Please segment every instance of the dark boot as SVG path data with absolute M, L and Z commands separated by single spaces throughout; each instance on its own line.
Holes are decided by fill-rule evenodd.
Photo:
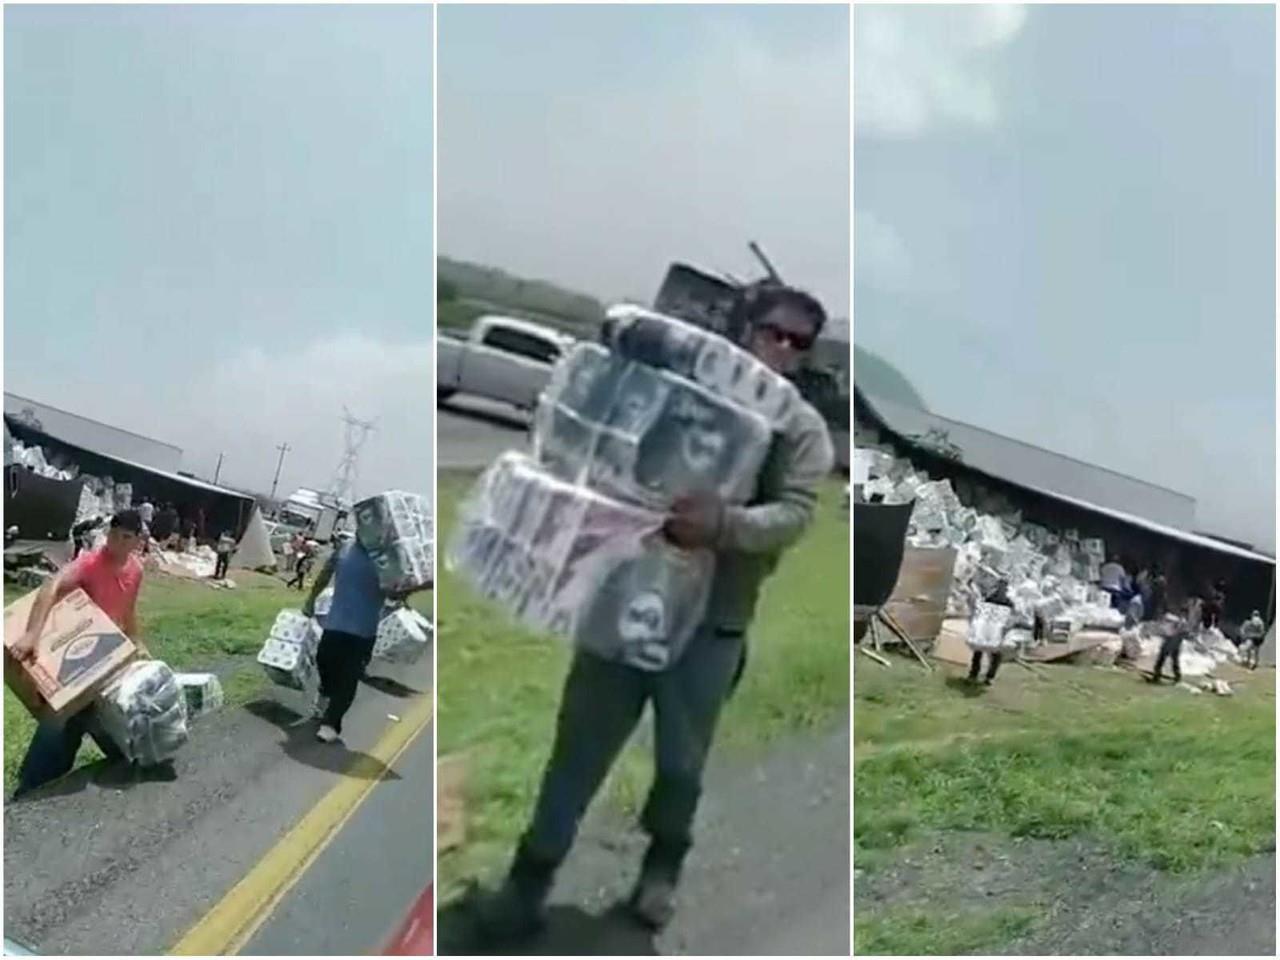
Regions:
M 554 878 L 558 863 L 537 857 L 521 842 L 502 888 L 484 897 L 477 908 L 477 924 L 480 937 L 489 945 L 519 942 L 535 936 L 545 924 L 545 906 Z
M 675 911 L 675 895 L 684 859 L 689 849 L 689 844 L 664 843 L 655 839 L 650 844 L 643 861 L 639 878 L 628 902 L 628 907 L 633 916 L 646 927 L 656 932 L 664 928 L 673 918 Z

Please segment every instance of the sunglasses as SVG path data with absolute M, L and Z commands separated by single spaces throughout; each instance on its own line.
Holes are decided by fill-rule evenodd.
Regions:
M 781 346 L 786 346 L 797 352 L 807 352 L 812 348 L 815 338 L 811 335 L 804 335 L 785 329 L 773 324 L 765 324 L 758 327 L 761 331 L 767 333 L 774 342 Z

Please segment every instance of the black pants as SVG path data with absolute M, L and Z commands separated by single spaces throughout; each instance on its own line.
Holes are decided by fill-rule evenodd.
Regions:
M 1179 659 L 1182 636 L 1164 638 L 1153 670 L 1153 680 L 1158 682 L 1161 677 L 1163 666 L 1166 661 L 1171 661 L 1174 682 L 1181 682 Z
M 227 574 L 231 557 L 229 553 L 219 553 L 217 556 L 214 579 L 224 579 Z
M 989 682 L 993 680 L 1002 661 L 1002 655 L 998 652 L 988 652 L 989 662 L 985 680 Z M 969 680 L 977 680 L 981 667 L 981 661 L 984 651 L 974 650 L 971 661 Z
M 320 683 L 320 694 L 329 701 L 322 721 L 341 734 L 343 718 L 353 702 L 361 678 L 371 658 L 375 640 L 337 631 L 324 631 L 319 643 L 316 660 Z
M 308 558 L 299 558 L 296 563 L 295 572 L 294 576 L 286 585 L 290 588 L 295 587 L 300 590 L 304 589 L 305 578 L 311 567 L 311 560 Z
M 726 635 L 709 629 L 695 637 L 679 661 L 664 672 L 648 672 L 582 652 L 575 653 L 562 695 L 554 743 L 530 825 L 522 840 L 522 856 L 540 863 L 547 878 L 571 848 L 582 815 L 641 717 L 646 702 L 653 706 L 655 777 L 641 816 L 642 826 L 674 870 L 692 843 L 692 824 L 700 797 L 703 771 L 721 709 L 741 674 L 746 642 L 742 634 Z

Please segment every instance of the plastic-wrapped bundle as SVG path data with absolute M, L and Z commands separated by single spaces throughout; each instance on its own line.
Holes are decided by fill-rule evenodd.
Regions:
M 314 615 L 316 620 L 323 629 L 329 612 L 331 608 L 334 592 L 334 588 L 329 586 L 319 594 L 316 598 L 314 606 Z
M 258 662 L 263 665 L 268 676 L 277 684 L 299 690 L 307 689 L 316 676 L 315 654 L 320 634 L 319 624 L 297 610 L 285 609 L 279 613 L 268 637 L 257 657 Z
M 428 502 L 420 495 L 399 491 L 390 491 L 357 503 L 354 507 L 357 537 L 375 563 L 381 587 L 389 592 L 406 592 L 426 586 L 432 582 L 434 567 L 434 537 Z
M 622 357 L 672 372 L 759 414 L 772 424 L 784 422 L 800 405 L 800 394 L 790 381 L 774 372 L 748 352 L 715 332 L 632 305 L 610 307 L 605 333 L 606 345 Z
M 508 452 L 498 459 L 478 480 L 462 510 L 458 529 L 449 551 L 449 565 L 483 595 L 496 600 L 526 624 L 561 635 L 603 657 L 658 671 L 676 661 L 701 621 L 715 561 L 710 551 L 686 551 L 672 546 L 661 534 L 663 515 L 621 503 L 551 476 L 527 457 Z
M 224 704 L 224 694 L 218 677 L 211 673 L 180 673 L 175 675 L 184 697 L 188 722 L 193 722 L 200 717 L 218 709 Z
M 431 622 L 415 610 L 402 606 L 381 619 L 378 626 L 373 653 L 373 657 L 399 663 L 412 663 L 417 661 L 429 647 L 433 632 Z
M 1010 624 L 1013 613 L 1011 607 L 981 602 L 976 603 L 974 613 L 970 621 L 967 641 L 972 650 L 999 651 L 1016 645 L 1006 638 L 1006 629 Z
M 535 455 L 539 462 L 560 479 L 575 481 L 622 500 L 660 509 L 686 493 L 714 492 L 730 504 L 750 499 L 772 435 L 765 418 L 671 373 L 627 360 L 595 344 L 579 344 L 557 365 L 551 383 L 541 399 L 535 421 Z
M 130 663 L 98 697 L 97 714 L 104 729 L 128 759 L 145 766 L 155 765 L 173 757 L 188 739 L 185 698 L 173 671 L 163 662 L 151 660 Z

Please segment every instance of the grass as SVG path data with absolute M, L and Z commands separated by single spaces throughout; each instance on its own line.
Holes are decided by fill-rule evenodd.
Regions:
M 1003 907 L 992 909 L 947 912 L 914 908 L 892 911 L 869 917 L 855 916 L 854 955 L 930 955 L 941 956 L 980 953 L 1004 944 L 1028 931 L 1036 918 L 1035 910 L 1019 907 Z
M 236 590 L 214 590 L 205 583 L 152 574 L 145 577 L 138 607 L 142 639 L 154 656 L 180 671 L 216 671 L 221 676 L 227 708 L 252 700 L 270 683 L 254 658 L 280 608 L 300 605 L 305 594 L 285 588 L 282 579 L 245 571 L 234 571 Z M 35 721 L 16 697 L 6 688 L 4 695 L 4 785 L 6 796 L 15 785 L 17 770 L 35 727 Z M 88 737 L 77 758 L 77 766 L 93 762 L 102 756 Z M 5 584 L 5 605 L 29 591 Z
M 929 676 L 904 664 L 890 670 L 859 664 L 855 681 L 855 853 L 899 846 L 927 830 L 1001 829 L 1014 837 L 1062 838 L 1088 832 L 1122 855 L 1174 873 L 1225 864 L 1274 844 L 1275 672 L 1264 669 L 1237 686 L 1237 695 L 1225 698 L 1148 685 L 1131 672 L 1059 665 L 1038 676 L 1011 664 L 985 696 L 968 696 L 939 672 Z
M 477 598 L 442 566 L 438 637 L 438 733 L 440 754 L 466 753 L 467 834 L 464 846 L 441 857 L 438 880 L 445 901 L 468 879 L 487 873 L 507 857 L 528 815 L 550 744 L 560 689 L 569 658 L 568 644 L 518 628 L 499 608 Z M 827 728 L 848 710 L 848 517 L 839 506 L 840 488 L 833 482 L 823 493 L 817 521 L 767 583 L 751 638 L 748 670 L 720 725 L 721 746 L 756 751 L 779 737 Z M 634 741 L 616 766 L 603 792 L 622 811 L 634 811 L 647 788 L 648 758 L 642 746 Z M 441 542 L 446 549 L 458 501 L 474 478 L 472 472 L 441 472 L 438 478 L 439 529 L 446 532 Z

